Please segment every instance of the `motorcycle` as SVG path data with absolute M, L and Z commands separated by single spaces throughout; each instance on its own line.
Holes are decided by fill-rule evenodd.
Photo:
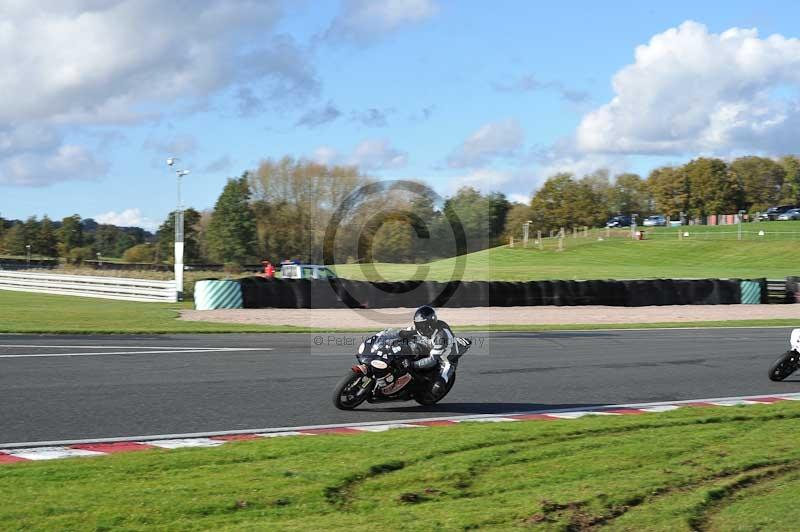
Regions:
M 768 377 L 773 381 L 782 381 L 788 377 L 800 367 L 800 329 L 794 329 L 790 336 L 790 349 L 776 360 L 769 369 Z
M 344 410 L 352 410 L 364 402 L 375 403 L 413 400 L 422 405 L 427 406 L 435 404 L 447 395 L 455 383 L 458 361 L 469 348 L 472 342 L 465 338 L 455 337 L 456 352 L 442 358 L 440 364 L 425 370 L 413 369 L 413 361 L 417 358 L 426 355 L 424 347 L 401 335 L 401 331 L 394 329 L 386 329 L 366 339 L 359 347 L 356 356 L 358 364 L 354 365 L 335 388 L 333 395 L 333 404 L 338 408 Z M 440 375 L 448 375 L 445 386 L 437 385 Z

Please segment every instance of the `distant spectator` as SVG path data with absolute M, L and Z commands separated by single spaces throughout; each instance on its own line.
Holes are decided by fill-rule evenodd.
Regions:
M 263 265 L 264 263 L 264 274 L 267 278 L 272 279 L 274 278 L 275 274 L 275 269 L 271 262 L 268 260 L 262 261 Z

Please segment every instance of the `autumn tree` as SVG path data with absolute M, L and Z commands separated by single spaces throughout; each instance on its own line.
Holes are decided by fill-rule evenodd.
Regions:
M 133 246 L 125 250 L 122 257 L 123 261 L 130 263 L 152 263 L 155 259 L 155 246 L 147 243 L 141 243 Z
M 508 241 L 509 237 L 513 237 L 517 240 L 523 237 L 523 224 L 527 223 L 531 218 L 532 214 L 530 205 L 519 203 L 512 203 L 507 215 L 503 238 L 504 242 Z
M 57 244 L 58 246 L 58 240 L 56 235 L 56 231 L 52 222 L 46 214 L 42 219 L 40 224 L 39 231 L 38 244 L 37 253 L 49 257 L 56 257 L 58 253 Z
M 609 201 L 609 208 L 611 213 L 629 215 L 635 213 L 644 216 L 650 212 L 650 194 L 647 184 L 638 174 L 632 173 L 624 173 L 616 176 L 614 183 L 611 189 Z
M 58 242 L 58 251 L 60 256 L 64 257 L 68 257 L 71 249 L 83 246 L 84 241 L 83 234 L 83 229 L 80 216 L 76 214 L 62 219 L 60 228 L 56 231 Z
M 323 239 L 331 216 L 342 204 L 349 194 L 366 182 L 356 166 L 324 165 L 308 160 L 285 157 L 279 160 L 264 160 L 249 178 L 253 193 L 253 209 L 256 214 L 259 253 L 274 260 L 296 257 L 306 261 L 320 262 L 322 258 Z M 351 241 L 351 248 L 355 249 L 356 243 Z
M 608 199 L 610 192 L 610 185 L 607 172 L 602 171 L 590 174 L 577 181 L 572 174 L 566 173 L 557 174 L 547 179 L 542 187 L 535 193 L 531 203 L 531 217 L 535 226 L 544 230 L 556 230 L 562 227 L 571 228 L 600 225 L 608 218 Z
M 26 254 L 26 247 L 27 242 L 24 227 L 22 223 L 16 223 L 4 232 L 3 247 L 8 254 L 12 255 L 21 256 Z
M 229 179 L 215 205 L 207 231 L 208 247 L 211 259 L 221 262 L 242 264 L 254 259 L 257 241 L 255 217 L 249 203 L 250 197 L 249 176 L 247 172 L 237 179 Z
M 792 155 L 781 157 L 778 161 L 784 171 L 784 180 L 780 196 L 780 203 L 795 204 L 800 203 L 800 158 Z
M 691 197 L 691 191 L 688 176 L 678 168 L 670 166 L 654 169 L 648 176 L 647 183 L 654 202 L 654 206 L 656 211 L 670 217 L 675 220 L 679 219 L 681 213 L 688 213 Z
M 749 156 L 736 159 L 730 165 L 730 170 L 732 177 L 736 182 L 740 190 L 739 206 L 750 212 L 763 211 L 781 201 L 781 194 L 786 173 L 784 167 L 771 159 L 762 157 Z

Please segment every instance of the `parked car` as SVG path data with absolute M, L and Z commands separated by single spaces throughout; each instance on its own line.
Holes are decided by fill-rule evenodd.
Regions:
M 795 209 L 795 206 L 791 205 L 785 205 L 781 206 L 777 206 L 768 208 L 766 212 L 759 213 L 759 221 L 772 221 L 777 220 L 780 215 L 785 213 L 790 210 Z
M 606 224 L 606 226 L 611 228 L 620 227 L 627 227 L 631 226 L 631 217 L 623 215 L 619 215 L 611 218 Z
M 283 264 L 280 271 L 282 279 L 328 279 L 337 277 L 335 273 L 327 267 L 323 265 L 295 264 Z
M 667 221 L 665 217 L 661 215 L 653 215 L 655 216 L 650 216 L 643 221 L 643 225 L 648 227 L 659 226 L 667 226 Z
M 776 219 L 781 221 L 788 220 L 800 220 L 800 208 L 795 208 L 790 210 L 789 210 L 784 213 L 779 215 Z

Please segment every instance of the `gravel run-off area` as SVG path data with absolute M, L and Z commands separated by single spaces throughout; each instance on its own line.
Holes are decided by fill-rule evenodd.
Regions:
M 800 324 L 800 304 L 782 305 L 703 305 L 632 307 L 576 306 L 449 308 L 439 309 L 439 318 L 453 326 L 510 325 L 539 324 L 608 324 L 686 322 L 771 319 L 797 319 Z M 280 325 L 337 329 L 352 328 L 363 329 L 407 326 L 410 322 L 414 309 L 408 308 L 376 309 L 269 309 L 237 309 L 201 311 L 185 310 L 181 312 L 181 320 L 226 323 Z

